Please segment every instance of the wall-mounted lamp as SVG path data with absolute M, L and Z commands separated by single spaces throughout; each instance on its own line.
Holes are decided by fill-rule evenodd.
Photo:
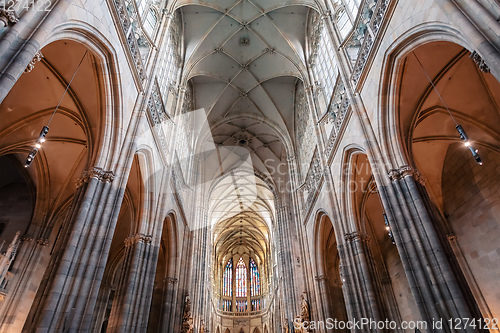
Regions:
M 383 213 L 384 221 L 384 222 L 386 226 L 385 228 L 392 242 L 392 244 L 395 244 L 395 240 L 392 233 L 391 229 L 389 225 L 388 219 L 386 213 Z

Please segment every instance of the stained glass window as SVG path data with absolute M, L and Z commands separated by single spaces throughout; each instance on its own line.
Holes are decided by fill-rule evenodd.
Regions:
M 239 312 L 246 312 L 247 310 L 247 301 L 237 301 L 236 304 L 236 311 Z
M 224 272 L 223 285 L 223 295 L 226 296 L 232 296 L 232 290 L 233 264 L 233 260 L 229 259 Z
M 250 266 L 251 276 L 251 295 L 252 297 L 260 295 L 261 292 L 260 287 L 260 278 L 258 268 L 253 258 L 250 258 L 250 263 L 249 261 Z
M 260 300 L 252 300 L 252 311 L 257 311 L 261 310 L 261 305 Z
M 245 264 L 243 260 L 243 258 L 240 258 L 236 267 L 236 297 L 246 297 L 247 295 L 247 269 Z
M 222 310 L 225 311 L 232 311 L 232 301 L 228 300 L 225 300 L 224 299 L 222 307 L 223 306 Z

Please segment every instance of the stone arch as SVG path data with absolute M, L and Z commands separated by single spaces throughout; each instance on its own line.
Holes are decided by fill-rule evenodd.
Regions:
M 98 164 L 98 157 L 105 148 L 100 148 L 106 138 L 116 143 L 112 136 L 116 123 L 110 124 L 104 120 L 121 117 L 110 117 L 108 113 L 112 101 L 119 93 L 116 88 L 113 63 L 110 51 L 103 45 L 96 47 L 99 43 L 98 38 L 93 39 L 87 36 L 68 33 L 46 41 L 41 50 L 44 57 L 17 80 L 0 106 L 0 114 L 5 121 L 0 128 L 0 155 L 13 154 L 20 165 L 25 163 L 28 153 L 34 146 L 42 127 L 48 124 L 55 108 L 81 60 L 83 60 L 72 84 L 50 123 L 50 129 L 30 168 L 26 168 L 27 175 L 33 180 L 33 190 L 36 196 L 34 213 L 26 236 L 39 240 L 30 244 L 25 242 L 19 250 L 24 251 L 33 246 L 46 244 L 30 259 L 22 263 L 22 267 L 17 268 L 22 278 L 13 287 L 17 290 L 9 298 L 8 305 L 4 307 L 3 318 L 7 318 L 17 311 L 19 306 L 28 308 L 33 305 L 34 295 L 26 296 L 27 284 L 39 286 L 51 255 L 59 249 L 54 247 L 54 243 L 59 246 L 58 238 L 68 231 L 63 228 L 75 193 L 75 185 L 82 172 Z M 26 310 L 14 320 L 7 324 L 8 329 L 21 330 L 28 314 Z M 43 254 L 43 260 L 36 259 Z M 9 109 L 17 109 L 13 114 Z M 37 274 L 27 273 L 32 271 Z
M 102 83 L 103 97 L 101 101 L 101 119 L 103 119 L 103 132 L 99 135 L 95 135 L 96 139 L 95 146 L 101 148 L 92 152 L 92 165 L 100 166 L 106 170 L 112 170 L 113 165 L 118 162 L 121 143 L 122 141 L 119 137 L 120 133 L 116 130 L 124 120 L 122 106 L 122 92 L 119 85 L 120 79 L 119 75 L 120 71 L 118 67 L 119 62 L 117 53 L 112 43 L 99 31 L 94 27 L 82 21 L 75 22 L 70 25 L 61 25 L 55 28 L 44 42 L 42 49 L 53 43 L 66 40 L 81 44 L 91 52 L 97 60 L 95 67 L 102 77 Z
M 380 85 L 379 116 L 382 121 L 382 135 L 383 149 L 394 167 L 410 164 L 409 156 L 405 153 L 404 144 L 400 134 L 395 109 L 397 101 L 395 99 L 398 95 L 397 87 L 400 76 L 400 69 L 403 64 L 405 58 L 415 49 L 423 44 L 442 41 L 445 41 L 459 45 L 470 50 L 474 50 L 461 34 L 461 33 L 453 28 L 443 24 L 425 24 L 414 28 L 403 34 L 395 41 L 391 45 L 387 50 L 382 66 L 383 70 L 381 78 L 381 82 L 386 82 Z
M 315 278 L 318 284 L 318 304 L 322 304 L 321 312 L 323 311 L 322 318 L 335 318 L 341 321 L 347 320 L 347 311 L 344 296 L 346 293 L 343 289 L 343 281 L 340 254 L 338 248 L 338 235 L 328 214 L 323 211 L 319 211 L 316 217 L 314 243 L 315 243 L 315 250 L 314 254 L 316 270 L 315 274 Z
M 146 191 L 143 179 L 143 167 L 144 155 L 140 153 L 136 153 L 133 158 L 128 179 L 124 191 L 124 195 L 114 231 L 104 272 L 103 282 L 100 287 L 98 301 L 93 314 L 92 323 L 94 331 L 101 331 L 109 328 L 108 325 L 114 321 L 113 315 L 116 310 L 116 306 L 121 302 L 123 296 L 120 292 L 120 282 L 127 274 L 126 262 L 128 258 L 127 252 L 131 242 L 139 232 L 141 225 L 143 208 L 145 204 L 145 193 Z
M 362 277 L 369 282 L 356 288 L 367 288 L 362 298 L 369 294 L 374 294 L 363 301 L 370 305 L 370 309 L 375 309 L 382 318 L 389 318 L 396 321 L 405 320 L 410 321 L 419 320 L 417 306 L 410 291 L 409 284 L 398 251 L 394 243 L 387 220 L 386 212 L 379 193 L 379 189 L 383 185 L 377 184 L 369 157 L 361 147 L 352 147 L 345 152 L 342 192 L 342 209 L 346 219 L 345 223 L 349 228 L 345 236 L 345 246 L 357 248 L 358 253 L 349 261 L 359 260 L 364 267 L 358 268 Z M 360 274 L 352 270 L 357 264 L 348 263 L 354 276 Z
M 178 270 L 177 221 L 175 212 L 170 211 L 165 218 L 163 223 L 159 247 L 160 246 L 154 283 L 155 285 L 151 305 L 151 311 L 149 317 L 148 330 L 154 331 L 162 327 L 170 327 L 171 313 L 174 312 L 175 297 L 174 292 L 174 287 L 177 283 L 179 276 Z
M 488 192 L 487 187 L 499 187 L 498 173 L 491 168 L 500 162 L 500 147 L 498 107 L 500 90 L 500 83 L 492 74 L 483 72 L 471 58 L 472 49 L 451 31 L 421 36 L 413 36 L 401 45 L 394 46 L 387 61 L 384 81 L 392 83 L 382 87 L 385 97 L 381 100 L 387 129 L 384 133 L 384 140 L 395 142 L 392 146 L 386 145 L 387 150 L 397 167 L 407 164 L 418 170 L 416 185 L 423 198 L 423 202 L 436 229 L 439 240 L 448 258 L 453 272 L 464 295 L 465 301 L 473 316 L 492 318 L 500 314 L 500 303 L 487 291 L 493 287 L 487 274 L 476 274 L 485 267 L 487 261 L 488 271 L 497 274 L 498 261 L 489 255 L 496 246 L 493 240 L 500 236 L 500 220 L 490 213 L 498 209 L 498 195 Z M 477 149 L 484 165 L 478 165 L 462 140 L 456 128 L 457 123 L 467 132 L 473 150 Z M 435 85 L 435 90 L 424 73 L 424 69 Z M 483 230 L 487 230 L 487 237 L 480 236 Z M 475 220 L 474 225 L 465 221 Z M 398 100 L 405 100 L 404 105 Z
M 9 245 L 14 239 L 16 233 L 18 232 L 23 236 L 28 229 L 34 212 L 36 197 L 35 189 L 32 181 L 26 171 L 13 155 L 0 156 L 0 175 L 3 175 L 0 179 L 0 211 L 2 211 L 2 216 L 0 219 L 0 243 L 4 242 Z
M 158 185 L 158 178 L 161 177 L 161 172 L 157 172 L 154 162 L 154 154 L 152 149 L 148 146 L 141 145 L 137 149 L 134 159 L 134 163 L 138 163 L 135 169 L 137 181 L 138 191 L 141 195 L 137 198 L 138 202 L 139 215 L 138 228 L 136 232 L 139 232 L 148 235 L 153 235 L 159 227 L 156 223 L 154 216 L 155 195 L 161 191 Z M 128 179 L 132 176 L 133 168 Z

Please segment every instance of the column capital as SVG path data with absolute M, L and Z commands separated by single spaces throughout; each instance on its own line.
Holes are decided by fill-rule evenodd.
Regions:
M 173 277 L 168 277 L 164 279 L 163 280 L 164 284 L 173 284 L 173 285 L 177 283 L 178 281 L 178 279 Z
M 370 239 L 368 235 L 357 231 L 354 232 L 345 234 L 344 237 L 347 242 L 352 242 L 358 240 L 362 242 L 369 243 L 370 241 Z
M 113 171 L 106 171 L 99 167 L 94 167 L 89 170 L 83 172 L 81 178 L 78 179 L 77 184 L 77 188 L 82 186 L 84 184 L 89 182 L 92 178 L 96 179 L 101 182 L 108 183 L 114 182 L 113 181 L 115 176 Z
M 27 66 L 25 70 L 25 73 L 30 73 L 34 68 L 36 63 L 42 60 L 44 57 L 40 50 L 38 50 L 30 62 Z
M 480 70 L 486 73 L 490 73 L 490 69 L 489 68 L 477 51 L 473 51 L 470 56 L 470 57 L 477 65 Z
M 315 280 L 318 282 L 324 281 L 328 281 L 330 279 L 325 275 L 317 275 L 319 276 L 315 276 Z
M 456 234 L 452 232 L 452 233 L 447 234 L 447 238 L 449 242 L 454 242 L 458 239 L 457 238 Z
M 131 246 L 140 242 L 145 243 L 151 243 L 152 239 L 152 237 L 151 235 L 147 235 L 140 233 L 137 234 L 132 236 L 131 236 L 125 239 L 125 246 L 127 247 Z
M 0 8 L 0 27 L 7 27 L 9 23 L 16 24 L 19 20 L 14 10 L 11 5 L 11 7 L 7 8 Z
M 49 244 L 49 240 L 44 238 L 40 238 L 42 237 L 38 238 L 37 237 L 36 242 L 37 244 L 43 246 L 48 246 Z
M 390 170 L 388 174 L 390 179 L 393 181 L 397 181 L 402 179 L 408 176 L 413 177 L 415 181 L 417 181 L 423 186 L 425 186 L 425 179 L 419 171 L 411 166 L 407 165 L 406 165 L 396 169 L 394 169 Z
M 34 239 L 32 236 L 24 235 L 26 236 L 21 237 L 21 242 L 31 243 Z
M 390 179 L 394 181 L 399 180 L 407 176 L 414 176 L 415 172 L 414 168 L 408 165 L 406 165 L 396 169 L 394 169 L 390 170 L 388 174 Z

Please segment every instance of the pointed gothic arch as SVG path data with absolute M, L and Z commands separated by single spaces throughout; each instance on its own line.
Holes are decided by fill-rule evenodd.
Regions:
M 316 218 L 315 235 L 315 258 L 316 274 L 315 278 L 318 283 L 319 288 L 318 301 L 321 306 L 322 315 L 326 318 L 336 318 L 340 321 L 347 320 L 347 312 L 343 289 L 344 279 L 341 270 L 340 256 L 339 254 L 335 229 L 330 217 L 324 211 L 319 211 Z
M 494 317 L 500 310 L 497 300 L 491 299 L 489 278 L 482 273 L 480 278 L 476 272 L 481 270 L 480 258 L 472 258 L 478 251 L 487 256 L 500 233 L 500 222 L 493 212 L 499 211 L 500 203 L 496 198 L 490 196 L 484 184 L 483 176 L 490 173 L 491 166 L 500 163 L 500 139 L 497 134 L 499 129 L 497 120 L 500 84 L 493 74 L 484 72 L 473 59 L 472 48 L 458 32 L 443 28 L 438 31 L 429 30 L 425 34 L 414 34 L 410 31 L 392 46 L 386 60 L 384 76 L 387 82 L 392 82 L 395 86 L 383 85 L 381 90 L 398 96 L 405 104 L 386 96 L 379 101 L 384 111 L 386 149 L 391 152 L 395 162 L 401 165 L 408 165 L 417 171 L 416 186 L 423 198 L 423 202 L 436 229 L 439 241 L 445 251 L 452 272 L 463 294 L 469 310 L 476 317 Z M 474 150 L 478 151 L 484 165 L 478 165 L 457 132 L 456 124 L 462 125 L 467 134 Z M 478 236 L 478 225 L 488 225 L 490 241 Z M 464 194 L 473 192 L 478 194 L 464 200 Z M 436 88 L 432 87 L 424 72 L 429 76 Z M 500 186 L 499 182 L 493 181 L 489 186 Z M 474 226 L 464 221 L 476 220 Z M 431 124 L 440 124 L 440 128 L 433 128 Z M 455 123 L 448 112 L 447 107 L 455 119 Z M 443 103 L 437 95 L 436 90 L 440 93 Z M 413 86 L 414 90 L 408 89 L 409 84 Z M 498 179 L 494 175 L 489 179 Z

